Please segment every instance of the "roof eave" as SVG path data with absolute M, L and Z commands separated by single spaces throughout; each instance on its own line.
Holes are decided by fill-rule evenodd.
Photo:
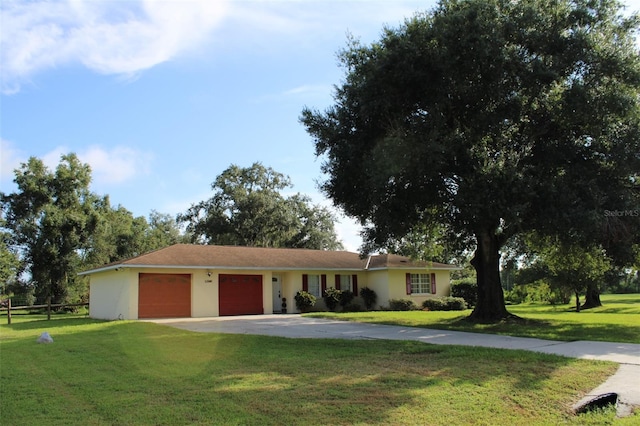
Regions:
M 317 267 L 313 266 L 307 267 L 281 267 L 259 266 L 235 266 L 213 265 L 208 266 L 196 265 L 160 265 L 138 264 L 117 264 L 81 272 L 77 274 L 83 276 L 112 270 L 117 271 L 123 269 L 180 269 L 219 270 L 250 270 L 255 271 L 259 270 L 284 271 L 363 271 L 365 269 L 349 267 L 344 268 L 330 267 Z
M 436 267 L 428 266 L 405 266 L 401 267 L 387 266 L 383 266 L 377 267 L 367 269 L 368 271 L 389 270 L 414 270 L 418 269 L 431 270 L 453 271 L 465 269 L 457 266 L 450 266 L 444 267 L 440 266 Z

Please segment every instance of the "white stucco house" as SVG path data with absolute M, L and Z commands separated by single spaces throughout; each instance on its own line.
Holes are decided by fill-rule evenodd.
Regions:
M 304 290 L 316 295 L 321 309 L 323 290 L 329 287 L 353 291 L 358 302 L 359 288 L 368 287 L 376 292 L 378 306 L 388 305 L 390 299 L 411 299 L 419 306 L 426 298 L 450 295 L 450 272 L 459 268 L 451 265 L 429 262 L 414 262 L 405 257 L 385 254 L 360 258 L 358 253 L 339 251 L 178 244 L 129 259 L 82 272 L 90 281 L 90 317 L 100 319 L 124 319 L 182 317 L 199 317 L 297 312 L 293 296 L 299 291 Z

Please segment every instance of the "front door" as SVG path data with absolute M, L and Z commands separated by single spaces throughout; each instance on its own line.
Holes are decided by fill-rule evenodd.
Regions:
M 272 275 L 272 283 L 273 305 L 273 313 L 282 313 L 281 286 L 281 278 L 277 275 Z

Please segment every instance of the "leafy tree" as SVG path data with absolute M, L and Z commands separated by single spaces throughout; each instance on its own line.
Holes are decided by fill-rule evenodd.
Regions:
M 570 245 L 560 242 L 551 242 L 546 245 L 541 252 L 542 261 L 548 270 L 551 283 L 556 287 L 571 289 L 575 295 L 576 305 L 576 311 L 579 312 L 581 308 L 579 298 L 581 293 L 591 294 L 591 301 L 586 300 L 584 308 L 600 306 L 598 286 L 604 279 L 605 275 L 610 269 L 611 265 L 602 249 L 598 247 L 586 247 L 575 245 Z
M 379 247 L 374 243 L 365 239 L 367 245 L 362 247 L 362 251 L 367 252 L 372 252 L 379 248 L 390 253 L 405 256 L 415 260 L 434 261 L 445 263 L 450 262 L 452 256 L 449 250 L 446 250 L 447 243 L 445 237 L 445 228 L 438 225 L 430 227 L 423 223 L 419 223 L 405 235 L 396 239 L 389 239 L 385 242 L 383 247 Z
M 187 212 L 178 216 L 178 222 L 187 224 L 186 229 L 192 241 L 207 244 L 325 249 L 331 250 L 342 248 L 334 229 L 334 217 L 327 209 L 310 204 L 310 198 L 298 194 L 288 197 L 282 196 L 281 191 L 292 186 L 289 178 L 259 163 L 254 163 L 250 168 L 241 168 L 233 164 L 218 176 L 212 186 L 215 194 L 210 199 L 191 206 Z
M 313 205 L 309 197 L 301 194 L 296 194 L 285 199 L 284 207 L 291 216 L 291 220 L 293 227 L 290 231 L 290 236 L 283 240 L 282 246 L 292 248 L 309 248 L 314 249 L 337 250 L 344 249 L 338 238 L 334 228 L 335 216 L 327 209 L 317 205 Z
M 174 217 L 168 214 L 160 213 L 154 210 L 153 209 L 149 216 L 148 224 L 149 224 L 147 235 L 146 251 L 154 250 L 175 244 L 188 241 L 184 235 L 183 235 L 179 225 Z
M 638 211 L 640 157 L 639 112 L 640 61 L 633 35 L 638 28 L 638 17 L 623 18 L 619 1 L 539 0 L 520 2 L 505 0 L 442 1 L 432 12 L 417 14 L 398 28 L 385 28 L 380 40 L 366 47 L 353 38 L 338 56 L 347 74 L 334 94 L 335 104 L 323 112 L 305 108 L 300 119 L 314 139 L 316 154 L 326 158 L 322 167 L 328 178 L 321 187 L 335 204 L 364 224 L 367 244 L 384 248 L 386 241 L 402 238 L 418 226 L 444 225 L 456 239 L 476 248 L 472 262 L 477 274 L 478 300 L 470 318 L 481 321 L 508 318 L 500 277 L 500 249 L 511 236 L 532 231 L 564 239 L 573 244 L 600 244 L 615 257 L 629 256 L 625 248 L 638 241 L 640 231 L 637 217 L 607 217 L 607 212 Z
M 81 163 L 74 154 L 63 155 L 55 171 L 48 170 L 40 159 L 32 157 L 16 171 L 14 180 L 18 187 L 18 191 L 11 194 L 1 194 L 1 203 L 6 222 L 6 230 L 9 234 L 9 245 L 19 256 L 35 288 L 35 294 L 38 302 L 44 302 L 51 296 L 51 303 L 61 303 L 83 292 L 79 287 L 83 284 L 76 275 L 80 264 L 80 253 L 88 248 L 88 244 L 98 222 L 95 208 L 99 200 L 97 196 L 88 190 L 91 177 L 89 166 Z
M 0 230 L 0 295 L 7 295 L 11 292 L 11 288 L 17 283 L 20 270 L 20 261 L 18 255 L 10 249 L 8 244 L 10 237 L 10 233 Z M 0 228 L 4 228 L 4 220 L 0 217 Z
M 107 196 L 97 207 L 98 221 L 95 231 L 91 236 L 88 248 L 84 254 L 83 263 L 86 268 L 94 267 L 137 256 L 147 252 L 181 242 L 185 240 L 176 221 L 172 216 L 152 211 L 148 222 L 143 216 L 135 217 L 132 212 L 121 206 L 113 207 L 109 204 L 109 200 Z

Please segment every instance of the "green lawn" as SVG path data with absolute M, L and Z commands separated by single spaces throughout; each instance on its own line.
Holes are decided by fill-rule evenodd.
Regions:
M 583 340 L 640 343 L 640 294 L 627 294 L 623 295 L 601 295 L 602 307 L 582 311 L 577 313 L 572 305 L 555 306 L 536 304 L 526 304 L 507 306 L 510 312 L 525 319 L 525 323 L 507 322 L 496 324 L 474 324 L 464 320 L 470 315 L 471 310 L 447 312 L 436 311 L 432 312 L 422 311 L 397 312 L 385 311 L 350 313 L 331 313 L 327 312 L 308 314 L 315 317 L 332 318 L 355 321 L 474 332 L 489 333 L 567 341 Z
M 259 336 L 194 333 L 156 324 L 132 321 L 106 322 L 56 315 L 52 321 L 33 320 L 28 316 L 16 316 L 12 325 L 0 324 L 0 414 L 4 425 L 201 425 L 310 425 L 343 424 L 398 425 L 402 424 L 461 425 L 634 424 L 638 416 L 617 420 L 612 409 L 575 417 L 570 411 L 571 405 L 613 373 L 618 366 L 612 363 L 579 360 L 529 352 L 432 345 L 416 342 L 327 340 L 301 340 Z M 45 329 L 54 337 L 54 344 L 37 344 L 36 339 Z

